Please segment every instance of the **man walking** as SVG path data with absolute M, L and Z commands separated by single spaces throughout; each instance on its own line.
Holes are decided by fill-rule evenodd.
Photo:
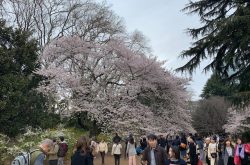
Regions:
M 164 149 L 158 145 L 157 144 L 157 136 L 153 134 L 149 134 L 147 138 L 148 138 L 148 142 L 149 146 L 145 149 L 142 156 L 141 163 L 144 165 L 164 165 L 166 161 L 166 154 Z

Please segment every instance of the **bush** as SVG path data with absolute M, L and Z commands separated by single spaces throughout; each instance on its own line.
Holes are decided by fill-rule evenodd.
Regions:
M 0 158 L 0 162 L 4 162 L 4 160 L 12 160 L 17 154 L 21 152 L 30 151 L 37 148 L 38 144 L 43 140 L 47 138 L 51 139 L 54 138 L 58 138 L 59 136 L 63 136 L 65 137 L 65 141 L 68 143 L 69 147 L 68 153 L 65 159 L 69 159 L 72 154 L 74 144 L 79 137 L 84 135 L 87 136 L 88 134 L 87 132 L 81 129 L 73 128 L 64 128 L 63 125 L 59 125 L 57 128 L 53 129 L 47 129 L 45 130 L 41 129 L 37 129 L 29 127 L 27 127 L 25 133 L 20 135 L 16 136 L 16 138 L 11 140 L 8 136 L 0 134 L 0 150 L 1 154 Z

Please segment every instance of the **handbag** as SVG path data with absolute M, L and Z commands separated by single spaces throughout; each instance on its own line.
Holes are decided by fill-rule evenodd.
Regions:
M 211 153 L 211 157 L 213 158 L 217 158 L 217 153 Z
M 240 157 L 238 156 L 234 156 L 234 164 L 236 165 L 240 165 L 241 163 Z
M 198 164 L 196 165 L 203 165 L 202 161 L 200 160 L 198 160 Z

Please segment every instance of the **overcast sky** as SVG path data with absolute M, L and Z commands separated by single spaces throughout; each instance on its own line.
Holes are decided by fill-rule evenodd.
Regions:
M 167 60 L 167 69 L 173 70 L 185 63 L 183 59 L 178 58 L 182 50 L 186 49 L 190 46 L 192 41 L 190 36 L 185 33 L 186 29 L 192 27 L 199 27 L 200 25 L 198 16 L 194 15 L 187 15 L 180 11 L 185 5 L 189 0 L 106 0 L 107 3 L 111 5 L 111 9 L 118 15 L 123 18 L 128 31 L 131 32 L 137 29 L 143 33 L 150 41 L 149 45 L 151 45 L 153 50 L 153 54 L 157 56 L 161 60 Z M 204 62 L 201 66 L 192 76 L 193 80 L 190 85 L 189 90 L 192 90 L 193 94 L 193 100 L 197 100 L 202 91 L 202 89 L 207 80 L 210 76 L 210 72 L 206 74 L 202 72 L 203 65 L 204 65 L 208 62 Z

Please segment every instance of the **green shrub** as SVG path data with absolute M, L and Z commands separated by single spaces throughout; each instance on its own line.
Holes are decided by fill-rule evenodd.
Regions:
M 71 155 L 72 155 L 73 147 L 80 136 L 88 136 L 88 132 L 85 131 L 81 129 L 75 128 L 64 128 L 63 125 L 59 125 L 57 128 L 53 129 L 47 129 L 45 130 L 41 129 L 37 129 L 29 127 L 26 128 L 26 133 L 16 136 L 16 138 L 12 140 L 5 135 L 0 134 L 0 162 L 4 162 L 4 160 L 12 160 L 18 153 L 26 151 L 30 151 L 37 148 L 37 147 L 41 141 L 47 138 L 51 139 L 54 138 L 58 138 L 59 136 L 63 136 L 65 137 L 65 141 L 68 143 L 69 147 L 68 153 L 66 157 L 66 159 L 70 159 Z

